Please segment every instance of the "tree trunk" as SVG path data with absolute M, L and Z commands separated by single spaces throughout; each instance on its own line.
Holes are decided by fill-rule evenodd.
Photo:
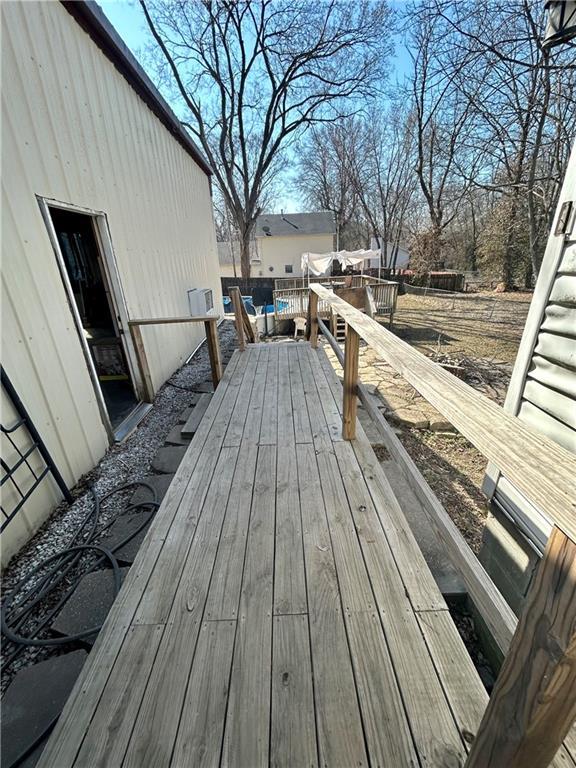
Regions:
M 511 290 L 513 286 L 513 248 L 514 242 L 517 211 L 518 186 L 515 186 L 509 214 L 508 225 L 508 230 L 506 236 L 503 258 L 501 280 L 506 291 Z
M 251 229 L 246 228 L 242 228 L 240 232 L 240 249 L 241 275 L 243 280 L 250 280 L 251 264 L 251 253 L 250 251 Z

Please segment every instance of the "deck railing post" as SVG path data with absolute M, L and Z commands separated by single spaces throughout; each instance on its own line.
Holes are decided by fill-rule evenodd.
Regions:
M 310 343 L 313 348 L 317 348 L 318 342 L 318 295 L 313 291 L 309 291 L 308 316 L 308 336 Z
M 215 390 L 218 385 L 222 376 L 222 367 L 221 356 L 216 319 L 204 322 L 207 341 L 213 383 Z
M 532 586 L 527 596 L 523 611 L 464 768 L 495 768 L 500 765 L 509 768 L 544 768 L 550 764 L 572 725 L 576 715 L 576 544 L 558 528 L 554 527 Z
M 358 367 L 359 345 L 360 338 L 358 334 L 351 326 L 347 324 L 346 329 L 344 359 L 343 404 L 343 424 L 342 433 L 344 440 L 354 440 L 356 436 L 357 394 Z
M 231 287 L 229 290 L 229 295 L 233 305 L 239 350 L 243 351 L 246 346 L 244 331 L 242 308 L 241 306 L 242 300 L 239 287 Z

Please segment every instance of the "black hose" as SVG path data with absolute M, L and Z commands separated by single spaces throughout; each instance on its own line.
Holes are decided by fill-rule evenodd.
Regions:
M 7 668 L 27 646 L 46 647 L 61 645 L 91 637 L 100 630 L 101 624 L 72 635 L 56 637 L 41 637 L 44 631 L 71 596 L 79 582 L 86 574 L 94 571 L 106 561 L 111 564 L 114 580 L 114 594 L 118 594 L 121 584 L 120 567 L 114 553 L 131 540 L 147 526 L 159 506 L 154 488 L 145 482 L 138 481 L 116 487 L 101 497 L 91 488 L 94 504 L 82 521 L 65 548 L 49 556 L 34 566 L 21 578 L 4 599 L 0 613 L 0 629 L 4 638 L 17 647 L 5 658 L 3 669 Z M 104 525 L 99 524 L 101 505 L 114 494 L 141 486 L 151 493 L 151 499 L 137 504 L 131 504 L 124 510 L 125 514 L 141 507 L 151 513 L 138 526 L 111 549 L 99 545 L 95 542 L 118 518 L 114 518 Z M 57 600 L 42 619 L 36 620 L 33 615 L 37 607 L 46 601 L 50 602 Z M 89 554 L 93 560 L 88 564 L 80 562 Z M 62 590 L 65 579 L 67 581 L 63 594 L 56 594 Z

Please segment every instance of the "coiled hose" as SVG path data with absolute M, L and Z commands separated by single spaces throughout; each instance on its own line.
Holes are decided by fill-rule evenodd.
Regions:
M 115 487 L 101 498 L 91 486 L 94 504 L 65 548 L 37 563 L 24 575 L 4 598 L 0 614 L 0 626 L 2 635 L 17 647 L 5 656 L 2 667 L 3 672 L 27 646 L 57 646 L 84 639 L 95 635 L 102 625 L 95 626 L 81 632 L 61 637 L 46 637 L 42 635 L 73 593 L 81 578 L 100 567 L 106 560 L 111 565 L 114 579 L 114 594 L 118 594 L 121 584 L 120 568 L 114 553 L 135 537 L 149 522 L 159 506 L 154 488 L 147 483 L 138 481 Z M 131 504 L 123 511 L 127 514 L 141 507 L 150 513 L 138 526 L 111 549 L 99 545 L 97 541 L 102 535 L 118 518 L 116 517 L 104 525 L 99 524 L 101 505 L 113 495 L 137 487 L 143 487 L 151 494 L 151 499 L 138 504 Z M 48 603 L 51 607 L 41 619 L 35 620 L 34 614 L 42 603 Z M 91 562 L 86 563 L 86 556 L 90 556 Z
M 130 541 L 147 526 L 159 506 L 155 490 L 147 483 L 139 481 L 115 487 L 101 498 L 91 486 L 90 490 L 94 503 L 65 548 L 47 557 L 32 567 L 17 583 L 4 599 L 0 613 L 0 626 L 2 635 L 15 647 L 4 657 L 2 671 L 6 670 L 27 647 L 57 646 L 91 637 L 100 630 L 101 624 L 68 636 L 52 637 L 40 637 L 71 596 L 82 578 L 108 561 L 112 569 L 114 580 L 114 596 L 118 594 L 121 584 L 120 566 L 113 553 Z M 138 526 L 111 549 L 95 543 L 118 518 L 116 517 L 104 525 L 99 525 L 101 505 L 113 495 L 137 487 L 144 487 L 151 495 L 150 500 L 127 506 L 123 514 L 142 508 L 150 513 Z M 37 737 L 7 768 L 16 768 L 37 747 L 53 728 L 59 717 L 55 717 Z M 35 620 L 34 613 L 46 602 L 51 606 L 46 614 L 40 619 Z M 84 562 L 87 556 L 91 556 L 91 562 Z

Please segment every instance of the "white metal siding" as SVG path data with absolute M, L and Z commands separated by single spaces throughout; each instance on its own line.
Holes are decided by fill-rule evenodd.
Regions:
M 59 2 L 2 3 L 2 198 L 3 212 L 2 313 L 3 363 L 67 482 L 71 485 L 101 458 L 108 442 L 48 234 L 35 195 L 107 213 L 107 218 L 129 317 L 188 315 L 187 290 L 194 287 L 212 287 L 217 308 L 222 302 L 208 177 L 138 96 L 125 79 Z M 184 360 L 203 337 L 203 327 L 170 325 L 142 329 L 154 385 L 158 387 Z M 46 493 L 46 504 L 54 502 L 50 493 Z

